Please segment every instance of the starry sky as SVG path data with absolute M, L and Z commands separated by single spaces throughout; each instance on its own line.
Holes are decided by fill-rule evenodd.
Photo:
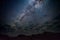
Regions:
M 16 17 L 18 13 L 20 13 L 23 8 L 24 10 L 24 7 L 28 4 L 28 0 L 2 0 L 1 7 L 1 16 L 4 22 L 4 20 L 11 20 L 16 18 L 14 17 Z
M 30 0 L 3 0 L 1 1 L 1 14 L 0 15 L 1 17 L 0 17 L 1 21 L 3 23 L 3 21 L 6 22 L 7 19 L 7 22 L 9 22 L 9 20 L 12 21 L 13 19 L 15 19 L 18 14 L 20 14 L 21 11 L 28 5 L 29 1 L 31 2 Z M 55 0 L 53 4 L 53 1 L 51 0 L 51 2 L 46 0 L 45 2 L 48 2 L 47 6 L 48 6 L 48 9 L 47 10 L 49 9 L 49 7 L 56 8 L 56 6 L 58 6 L 59 5 L 59 3 L 57 3 L 58 1 Z M 54 4 L 55 6 L 53 6 Z M 57 2 L 55 3 L 55 2 Z M 59 8 L 57 7 L 57 8 Z M 56 4 L 56 5 L 55 4 Z M 58 5 L 57 4 L 58 4 Z

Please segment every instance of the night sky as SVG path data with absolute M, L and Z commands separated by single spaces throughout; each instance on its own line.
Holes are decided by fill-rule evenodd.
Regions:
M 0 18 L 2 23 L 10 22 L 13 21 L 14 19 L 16 19 L 16 16 L 19 15 L 22 11 L 27 6 L 30 0 L 3 0 L 1 1 L 1 14 L 0 15 L 1 15 L 1 18 Z M 53 3 L 53 1 L 51 1 L 51 4 L 50 1 L 48 1 L 46 0 L 47 3 L 49 3 L 47 4 L 48 7 L 47 7 L 47 10 L 52 9 L 54 8 L 55 10 L 56 6 L 58 6 L 59 5 L 59 2 L 57 0 L 56 3 Z M 39 14 L 40 16 L 42 16 L 42 13 Z M 44 10 L 46 11 L 46 9 L 43 9 Z M 51 6 L 49 7 L 49 6 Z M 56 4 L 56 5 L 55 5 Z M 58 5 L 57 4 L 58 4 Z M 51 8 L 50 7 L 51 7 Z M 59 7 L 58 8 L 59 8 Z M 42 10 L 42 9 L 41 9 Z M 38 10 L 37 10 L 38 11 Z
M 11 20 L 16 18 L 14 17 L 16 17 L 18 13 L 20 13 L 22 9 L 24 9 L 25 6 L 28 5 L 28 0 L 2 0 L 1 3 L 1 16 L 3 20 Z

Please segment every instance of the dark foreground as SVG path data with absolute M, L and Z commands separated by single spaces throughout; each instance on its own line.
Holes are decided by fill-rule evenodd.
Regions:
M 45 34 L 40 34 L 36 35 L 28 36 L 21 35 L 17 37 L 9 37 L 6 35 L 0 35 L 0 40 L 60 40 L 60 33 L 43 33 Z

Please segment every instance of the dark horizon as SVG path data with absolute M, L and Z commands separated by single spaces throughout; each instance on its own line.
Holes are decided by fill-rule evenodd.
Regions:
M 0 40 L 60 40 L 60 33 L 54 33 L 46 32 L 42 34 L 31 35 L 31 36 L 20 35 L 17 37 L 9 37 L 6 35 L 0 35 Z

